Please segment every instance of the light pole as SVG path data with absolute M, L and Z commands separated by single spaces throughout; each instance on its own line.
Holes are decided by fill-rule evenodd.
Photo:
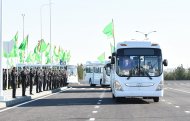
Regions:
M 22 15 L 23 23 L 23 42 L 24 40 L 24 20 L 25 14 L 23 13 L 24 14 L 20 14 Z M 27 53 L 26 56 L 28 53 L 28 41 L 27 44 Z M 24 63 L 25 61 L 25 54 L 24 56 Z
M 51 45 L 52 47 L 51 42 L 51 0 L 49 0 L 49 4 L 50 16 L 50 62 L 52 65 L 52 48 Z
M 145 35 L 145 40 L 148 40 L 148 36 L 151 32 L 152 33 L 157 31 L 152 31 L 148 33 L 144 33 L 140 31 L 135 31 L 137 32 Z
M 0 100 L 4 100 L 3 85 L 3 79 L 2 64 L 2 59 L 3 53 L 2 55 L 3 50 L 2 35 L 2 0 L 0 0 Z
M 41 36 L 40 34 L 41 38 L 40 42 L 41 42 L 43 38 L 42 29 L 42 8 L 49 5 L 50 4 L 43 4 L 42 6 L 41 4 L 40 11 L 40 22 L 41 32 Z M 41 54 L 41 65 L 42 63 L 42 52 Z
M 43 38 L 42 29 L 42 11 L 43 7 L 50 5 L 48 4 L 43 4 L 42 6 L 41 4 L 40 11 L 40 21 L 41 33 L 41 40 Z

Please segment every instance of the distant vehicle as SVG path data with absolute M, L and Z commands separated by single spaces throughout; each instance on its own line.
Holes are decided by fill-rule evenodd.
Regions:
M 104 86 L 102 87 L 106 86 L 110 86 L 111 81 L 110 80 L 111 66 L 111 65 L 112 64 L 109 63 L 105 64 L 105 65 L 103 69 L 103 78 L 101 84 L 101 86 Z
M 67 72 L 68 76 L 67 83 L 71 84 L 72 83 L 79 83 L 78 80 L 78 75 L 77 66 L 75 65 L 67 65 Z
M 168 63 L 166 59 L 162 60 L 162 54 L 160 46 L 157 44 L 152 43 L 147 41 L 126 41 L 124 42 L 119 42 L 117 45 L 116 50 L 113 54 L 112 52 L 111 62 L 112 66 L 111 71 L 111 85 L 112 95 L 113 99 L 118 100 L 122 97 L 137 97 L 150 98 L 154 100 L 154 102 L 159 102 L 159 97 L 163 96 L 164 91 L 163 85 L 164 87 L 163 72 L 163 65 L 167 67 Z
M 86 63 L 85 72 L 85 81 L 87 81 L 90 85 L 92 87 L 98 85 L 103 85 L 103 72 L 104 64 L 98 63 L 88 63 L 87 65 Z

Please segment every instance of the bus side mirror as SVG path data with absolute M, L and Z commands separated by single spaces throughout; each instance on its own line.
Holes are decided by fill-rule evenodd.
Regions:
M 115 64 L 115 57 L 112 56 L 111 60 L 111 64 Z
M 164 59 L 163 64 L 164 66 L 168 66 L 168 62 L 167 59 Z

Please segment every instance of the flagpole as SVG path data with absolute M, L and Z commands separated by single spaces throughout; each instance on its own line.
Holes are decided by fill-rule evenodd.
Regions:
M 3 54 L 2 55 L 3 51 L 2 34 L 2 0 L 0 0 L 0 100 L 4 100 L 3 84 L 3 74 L 2 69 L 3 71 L 2 66 L 2 62 L 3 62 L 2 60 Z
M 115 41 L 114 28 L 114 23 L 112 18 L 112 21 L 113 31 L 112 35 L 113 34 L 114 47 L 114 53 L 115 51 Z
M 25 14 L 23 14 L 25 13 L 21 14 L 23 19 L 23 42 L 24 40 L 24 20 Z M 27 52 L 28 50 L 28 41 L 27 43 Z M 24 57 L 24 63 L 25 61 L 25 55 Z
M 49 8 L 50 12 L 49 10 L 50 14 L 50 62 L 52 66 L 52 51 L 51 38 L 51 0 L 49 0 Z

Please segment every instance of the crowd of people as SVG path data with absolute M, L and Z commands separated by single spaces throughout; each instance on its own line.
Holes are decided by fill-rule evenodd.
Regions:
M 3 69 L 3 89 L 6 90 L 7 88 L 10 89 L 12 88 L 13 92 L 12 93 L 12 98 L 16 98 L 16 89 L 18 88 L 22 88 L 22 96 L 26 96 L 26 88 L 29 87 L 29 94 L 32 95 L 33 95 L 33 87 L 35 84 L 36 88 L 36 93 L 41 93 L 39 92 L 51 90 L 66 86 L 68 85 L 67 83 L 67 79 L 68 75 L 67 72 L 67 68 L 61 69 L 57 69 L 45 68 L 41 69 L 40 67 L 36 68 L 28 68 L 24 66 L 21 70 L 19 70 L 15 67 L 12 68 L 8 70 L 7 69 Z M 8 77 L 7 74 L 7 70 L 8 72 Z

